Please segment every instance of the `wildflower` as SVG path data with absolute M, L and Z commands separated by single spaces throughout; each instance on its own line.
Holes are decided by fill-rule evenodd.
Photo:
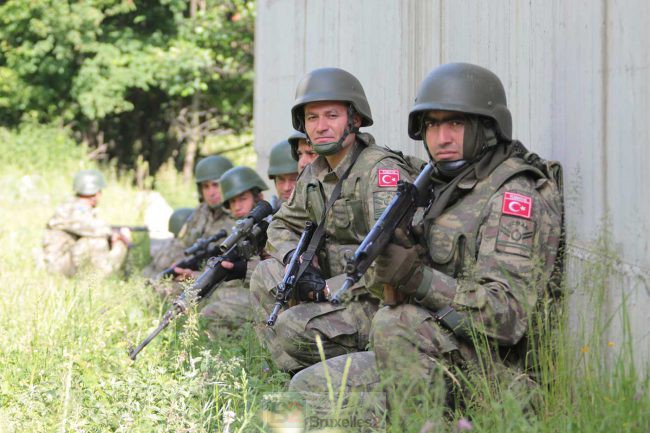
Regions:
M 468 431 L 473 430 L 473 426 L 472 423 L 468 420 L 464 418 L 460 418 L 458 421 L 458 430 L 461 431 Z

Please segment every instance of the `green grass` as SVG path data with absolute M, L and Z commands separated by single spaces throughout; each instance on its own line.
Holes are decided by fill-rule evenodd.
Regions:
M 101 281 L 88 274 L 72 280 L 50 275 L 35 267 L 34 255 L 40 246 L 43 226 L 55 208 L 69 193 L 72 174 L 79 168 L 93 167 L 62 130 L 31 128 L 20 132 L 0 131 L 3 169 L 0 175 L 0 346 L 0 432 L 173 432 L 258 431 L 256 415 L 264 393 L 284 391 L 289 377 L 268 367 L 272 364 L 250 328 L 244 327 L 234 335 L 209 338 L 195 312 L 171 325 L 132 362 L 127 355 L 128 349 L 153 329 L 167 306 L 145 286 L 135 272 L 128 281 L 115 277 Z M 429 402 L 425 395 L 417 408 L 407 403 L 395 410 L 409 415 L 409 430 L 394 425 L 391 431 L 456 431 L 459 418 L 470 419 L 476 432 L 650 432 L 650 404 L 647 366 L 634 368 L 629 328 L 616 343 L 602 337 L 612 319 L 602 307 L 612 260 L 604 259 L 575 278 L 590 296 L 596 320 L 580 329 L 567 329 L 566 320 L 558 320 L 558 327 L 544 339 L 540 356 L 541 404 L 536 413 L 522 411 L 521 398 L 502 384 L 495 385 L 478 376 L 467 383 L 474 392 L 468 408 L 443 416 L 438 403 L 439 390 L 432 390 Z M 110 169 L 104 169 L 110 184 L 100 206 L 106 219 L 120 223 L 139 224 L 143 214 L 130 180 L 116 177 Z M 167 193 L 172 193 L 174 174 L 169 174 Z M 626 316 L 623 306 L 614 313 Z M 231 426 L 223 421 L 234 415 Z

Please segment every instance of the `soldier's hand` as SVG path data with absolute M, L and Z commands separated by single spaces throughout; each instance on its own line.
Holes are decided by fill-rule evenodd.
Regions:
M 377 258 L 373 264 L 365 274 L 365 280 L 368 287 L 378 286 L 386 284 L 390 285 L 399 291 L 407 295 L 413 295 L 421 281 L 421 273 L 423 249 L 417 245 L 409 247 L 405 247 L 391 242 Z
M 183 281 L 190 278 L 196 278 L 198 274 L 199 273 L 187 268 L 174 267 L 174 272 L 178 275 L 173 279 L 176 281 Z
M 230 271 L 226 277 L 224 281 L 228 281 L 240 279 L 243 280 L 246 276 L 247 266 L 247 262 L 244 258 L 230 261 L 223 260 L 221 263 L 222 268 Z
M 118 231 L 114 231 L 111 235 L 111 244 L 115 245 L 114 244 L 118 242 L 121 242 L 128 247 L 132 247 L 132 237 L 130 229 L 125 227 L 121 227 Z
M 319 269 L 310 264 L 306 269 L 296 284 L 297 297 L 301 301 L 322 302 L 326 302 L 328 297 L 327 284 Z

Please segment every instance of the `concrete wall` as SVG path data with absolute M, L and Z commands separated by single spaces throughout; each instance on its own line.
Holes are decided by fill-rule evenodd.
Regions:
M 623 299 L 634 332 L 637 360 L 650 363 L 650 257 L 649 253 L 650 227 L 650 130 L 650 3 L 646 0 L 556 0 L 540 1 L 494 0 L 483 2 L 469 0 L 258 0 L 256 35 L 255 131 L 260 170 L 266 170 L 270 145 L 286 137 L 291 130 L 290 111 L 296 84 L 304 73 L 317 67 L 338 66 L 355 74 L 365 86 L 376 125 L 367 129 L 383 144 L 425 157 L 421 144 L 408 139 L 405 122 L 420 80 L 435 66 L 451 61 L 464 61 L 480 64 L 496 72 L 505 84 L 514 125 L 514 136 L 543 157 L 560 160 L 565 168 L 567 217 L 570 240 L 570 280 L 575 286 L 591 262 L 602 260 L 604 250 L 616 252 L 616 259 L 611 262 L 605 303 L 610 315 L 620 313 Z M 585 301 L 592 295 L 587 292 L 574 295 L 574 327 L 579 328 Z M 621 341 L 621 322 L 616 320 L 603 339 Z

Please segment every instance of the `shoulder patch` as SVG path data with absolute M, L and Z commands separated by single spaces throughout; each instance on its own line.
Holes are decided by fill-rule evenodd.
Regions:
M 396 169 L 378 169 L 378 186 L 383 187 L 396 187 L 398 182 L 400 179 L 400 171 Z
M 519 255 L 525 257 L 531 257 L 536 225 L 534 221 L 514 217 L 505 215 L 502 215 L 499 222 L 499 230 L 496 242 L 495 249 L 500 252 Z
M 511 192 L 505 192 L 503 200 L 502 213 L 505 214 L 530 219 L 532 214 L 532 198 L 528 196 Z

